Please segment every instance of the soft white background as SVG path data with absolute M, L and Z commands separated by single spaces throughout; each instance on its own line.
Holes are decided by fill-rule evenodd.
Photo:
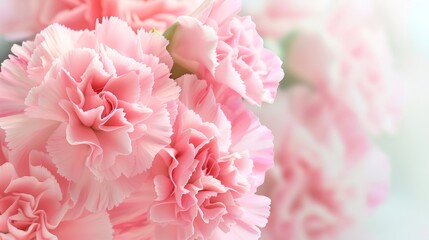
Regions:
M 402 72 L 406 93 L 406 98 L 402 121 L 397 132 L 393 135 L 386 135 L 379 139 L 379 142 L 392 159 L 392 187 L 390 199 L 376 211 L 372 219 L 367 220 L 366 226 L 373 234 L 375 240 L 425 240 L 429 239 L 429 97 L 429 0 L 395 0 L 385 1 L 379 0 L 378 9 L 385 22 L 396 59 L 396 67 Z

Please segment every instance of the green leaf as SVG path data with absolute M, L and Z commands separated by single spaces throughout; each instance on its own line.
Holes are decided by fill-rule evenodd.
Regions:
M 178 23 L 177 22 L 172 25 L 165 31 L 163 35 L 167 40 L 171 41 L 174 35 L 178 25 Z

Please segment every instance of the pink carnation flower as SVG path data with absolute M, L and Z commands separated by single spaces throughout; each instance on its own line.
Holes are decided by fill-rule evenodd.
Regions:
M 0 33 L 4 34 L 12 39 L 27 38 L 32 36 L 52 23 L 59 23 L 75 30 L 94 29 L 96 24 L 97 20 L 105 16 L 116 16 L 128 22 L 131 27 L 135 30 L 142 28 L 148 31 L 154 28 L 159 31 L 163 31 L 173 24 L 178 16 L 184 15 L 188 15 L 195 10 L 202 0 L 147 0 L 143 1 L 127 0 L 79 0 L 75 1 L 61 0 L 6 0 L 2 2 L 0 18 Z
M 284 122 L 285 126 L 282 139 L 278 143 L 276 147 L 276 154 L 277 166 L 267 175 L 267 180 L 260 190 L 272 199 L 272 211 L 268 225 L 263 234 L 263 239 L 275 240 L 280 239 L 310 239 L 314 240 L 329 239 L 336 239 L 340 240 L 343 233 L 368 214 L 386 198 L 388 190 L 389 167 L 387 159 L 367 138 L 351 112 L 337 104 L 323 100 L 321 96 L 304 89 L 292 89 L 290 103 L 289 116 Z
M 70 195 L 77 204 L 92 211 L 110 208 L 117 204 L 140 184 L 132 177 L 136 177 L 151 166 L 155 155 L 169 143 L 172 130 L 169 110 L 174 113 L 170 102 L 178 98 L 179 89 L 174 81 L 169 78 L 172 60 L 166 49 L 168 41 L 158 34 L 140 31 L 136 34 L 126 23 L 115 17 L 97 24 L 95 31 L 74 31 L 59 25 L 52 25 L 37 35 L 33 42 L 25 42 L 22 46 L 14 46 L 12 51 L 15 55 L 3 63 L 0 78 L 0 111 L 4 117 L 0 118 L 0 126 L 5 130 L 8 146 L 14 155 L 23 155 L 34 149 L 48 152 L 59 173 L 71 182 Z
M 248 17 L 236 17 L 240 7 L 240 0 L 219 0 L 214 2 L 195 14 L 197 18 L 189 17 L 179 17 L 177 25 L 171 38 L 169 49 L 175 61 L 176 66 L 175 73 L 191 72 L 203 79 L 207 79 L 213 86 L 216 92 L 223 92 L 228 95 L 233 94 L 239 95 L 251 103 L 259 105 L 263 102 L 273 103 L 278 85 L 284 74 L 281 68 L 281 61 L 274 53 L 264 48 L 262 39 L 256 31 L 254 22 Z
M 256 189 L 263 181 L 265 171 L 272 165 L 272 138 L 268 129 L 260 125 L 246 109 L 239 98 L 237 103 L 232 98 L 229 106 L 218 104 L 212 91 L 205 82 L 191 75 L 187 75 L 177 80 L 183 89 L 180 99 L 179 109 L 170 146 L 158 154 L 148 178 L 153 180 L 153 193 L 137 193 L 110 212 L 116 239 L 258 239 L 260 235 L 260 227 L 264 226 L 269 213 L 269 199 L 255 194 Z
M 88 213 L 80 214 L 77 218 L 70 215 L 74 206 L 68 197 L 67 190 L 68 182 L 55 173 L 55 168 L 50 161 L 48 155 L 37 151 L 32 151 L 29 156 L 29 165 L 27 170 L 21 166 L 17 168 L 10 162 L 0 165 L 0 239 L 10 240 L 14 239 L 27 240 L 33 239 L 38 240 L 52 239 L 73 240 L 77 236 L 81 239 L 112 239 L 113 230 L 108 216 L 106 212 Z

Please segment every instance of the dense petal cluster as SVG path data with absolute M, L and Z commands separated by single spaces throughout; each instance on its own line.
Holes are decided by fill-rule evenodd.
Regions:
M 110 212 L 118 239 L 129 239 L 137 230 L 145 228 L 153 232 L 153 239 L 257 239 L 261 233 L 258 227 L 264 227 L 269 211 L 269 199 L 255 194 L 256 189 L 263 181 L 263 174 L 272 164 L 272 145 L 270 131 L 259 124 L 249 112 L 249 119 L 239 122 L 240 126 L 231 123 L 231 117 L 240 117 L 225 105 L 217 103 L 214 93 L 204 80 L 198 80 L 195 76 L 185 75 L 177 81 L 184 91 L 180 98 L 178 113 L 174 126 L 174 132 L 170 146 L 158 154 L 149 173 L 149 178 L 153 183 L 155 192 L 135 195 Z M 141 212 L 140 215 L 128 216 L 128 213 L 133 212 L 130 208 Z M 233 108 L 241 114 L 244 109 L 242 104 Z M 124 224 L 124 219 L 135 224 L 131 225 Z M 146 210 L 140 210 L 141 206 L 147 206 Z M 245 147 L 239 145 L 247 143 Z
M 97 25 L 94 31 L 74 31 L 59 25 L 53 25 L 37 35 L 34 41 L 25 43 L 23 47 L 14 47 L 13 52 L 17 55 L 3 63 L 3 70 L 0 75 L 1 97 L 0 111 L 4 117 L 0 119 L 0 126 L 6 131 L 6 139 L 13 154 L 21 155 L 33 149 L 48 151 L 60 174 L 71 181 L 71 197 L 89 210 L 103 209 L 117 204 L 133 190 L 135 184 L 130 179 L 148 169 L 158 151 L 169 144 L 172 128 L 170 123 L 169 102 L 178 98 L 179 90 L 173 80 L 169 78 L 172 61 L 166 49 L 167 42 L 160 34 L 140 31 L 136 34 L 125 22 L 112 18 Z
M 193 1 L 172 0 L 166 1 L 103 0 L 53 1 L 33 1 L 24 9 L 25 0 L 6 1 L 6 8 L 28 13 L 24 22 L 7 14 L 0 17 L 0 32 L 9 33 L 9 37 L 35 37 L 12 48 L 12 54 L 2 64 L 0 74 L 0 215 L 0 239 L 168 239 L 258 239 L 269 215 L 270 198 L 256 194 L 257 188 L 263 184 L 266 172 L 273 164 L 273 138 L 271 133 L 247 107 L 242 98 L 256 105 L 274 100 L 278 83 L 284 77 L 279 58 L 263 47 L 263 42 L 249 17 L 238 17 L 240 0 Z

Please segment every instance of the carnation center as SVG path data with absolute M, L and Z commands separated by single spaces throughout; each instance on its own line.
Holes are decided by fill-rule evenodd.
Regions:
M 0 219 L 4 218 L 8 219 L 8 228 L 14 228 L 19 231 L 26 235 L 31 237 L 36 230 L 38 229 L 40 220 L 43 217 L 39 216 L 41 212 L 34 211 L 38 204 L 36 198 L 35 200 L 33 196 L 25 194 L 21 194 L 17 195 L 11 195 L 4 197 L 0 200 Z M 7 229 L 0 229 L 1 232 L 8 232 Z
M 218 164 L 216 163 L 217 159 L 217 154 L 211 152 L 207 149 L 205 149 L 196 156 L 196 159 L 198 163 L 196 169 L 193 173 L 186 188 L 191 191 L 193 189 L 197 191 L 196 193 L 198 201 L 198 205 L 201 205 L 204 201 L 221 193 L 226 193 L 227 189 L 217 177 L 218 177 L 220 169 Z M 209 202 L 206 203 L 209 204 Z
M 125 103 L 119 99 L 115 94 L 110 91 L 103 89 L 95 88 L 93 83 L 87 86 L 83 93 L 84 97 L 83 104 L 77 104 L 77 109 L 75 109 L 82 124 L 95 130 L 109 131 L 124 127 L 129 128 L 131 125 L 126 117 L 125 106 L 124 108 Z
M 217 139 L 212 139 L 195 154 L 194 165 L 193 171 L 189 179 L 184 187 L 183 191 L 180 191 L 182 211 L 186 211 L 193 205 L 198 208 L 199 215 L 202 220 L 207 223 L 211 221 L 217 221 L 225 215 L 228 215 L 229 209 L 234 197 L 248 190 L 249 184 L 246 179 L 239 170 L 236 165 L 239 160 L 244 158 L 239 153 L 224 155 L 219 152 Z M 229 218 L 222 221 L 228 222 Z M 181 161 L 180 155 L 177 160 Z

